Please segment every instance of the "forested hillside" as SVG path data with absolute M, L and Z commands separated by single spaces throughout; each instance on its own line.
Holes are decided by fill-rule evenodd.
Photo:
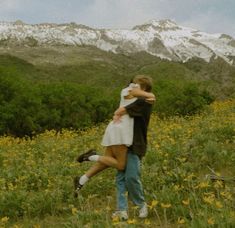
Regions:
M 158 98 L 154 109 L 160 116 L 189 115 L 199 112 L 215 99 L 223 99 L 234 97 L 235 79 L 235 68 L 219 58 L 208 63 L 196 58 L 184 63 L 162 60 L 143 52 L 131 55 L 117 54 L 102 51 L 93 47 L 78 47 L 74 48 L 63 46 L 52 47 L 28 47 L 2 48 L 0 58 L 0 134 L 7 134 L 19 136 L 27 135 L 31 136 L 47 129 L 53 129 L 60 130 L 64 128 L 80 129 L 103 121 L 111 117 L 119 102 L 119 92 L 130 80 L 134 76 L 138 74 L 148 74 L 154 79 L 154 92 Z

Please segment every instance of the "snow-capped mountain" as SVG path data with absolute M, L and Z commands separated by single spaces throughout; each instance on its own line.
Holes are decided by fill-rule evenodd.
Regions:
M 209 62 L 213 58 L 221 57 L 230 64 L 235 64 L 235 40 L 230 36 L 223 34 L 210 34 L 186 27 L 181 26 L 170 20 L 161 20 L 159 21 L 153 20 L 144 24 L 136 26 L 130 30 L 124 29 L 94 29 L 83 25 L 79 25 L 75 23 L 65 24 L 41 24 L 33 25 L 25 24 L 21 21 L 11 22 L 0 22 L 0 46 L 7 45 L 24 45 L 28 46 L 41 45 L 90 45 L 95 46 L 103 50 L 118 53 L 128 53 L 144 51 L 160 58 L 178 61 L 186 61 L 193 57 L 201 58 Z

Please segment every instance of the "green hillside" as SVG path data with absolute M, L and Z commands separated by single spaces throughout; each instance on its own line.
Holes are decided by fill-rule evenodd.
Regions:
M 10 49 L 2 49 L 0 57 L 0 70 L 1 74 L 14 75 L 18 74 L 23 77 L 41 82 L 48 82 L 63 81 L 89 85 L 99 87 L 121 87 L 127 83 L 131 77 L 137 74 L 148 74 L 152 76 L 156 83 L 160 80 L 177 80 L 198 81 L 204 86 L 208 87 L 213 94 L 220 98 L 226 97 L 234 94 L 235 82 L 235 67 L 228 64 L 221 59 L 214 60 L 209 64 L 202 60 L 197 59 L 193 59 L 186 63 L 172 62 L 160 59 L 143 52 L 129 55 L 119 54 L 114 54 L 110 52 L 106 52 L 93 47 L 76 47 L 62 46 L 60 47 L 33 47 L 29 48 L 17 47 Z
M 192 115 L 202 110 L 215 99 L 227 99 L 235 96 L 235 67 L 228 64 L 221 59 L 216 59 L 209 63 L 197 59 L 193 59 L 186 63 L 172 62 L 160 59 L 143 52 L 130 55 L 118 54 L 103 51 L 93 47 L 86 47 L 52 46 L 50 47 L 17 47 L 6 49 L 0 48 L 0 134 L 10 134 L 20 136 L 36 134 L 49 129 L 60 130 L 64 128 L 80 129 L 103 121 L 111 117 L 119 102 L 119 92 L 130 80 L 134 76 L 138 74 L 146 74 L 151 76 L 154 80 L 153 90 L 157 97 L 157 101 L 154 109 L 161 117 L 176 115 Z

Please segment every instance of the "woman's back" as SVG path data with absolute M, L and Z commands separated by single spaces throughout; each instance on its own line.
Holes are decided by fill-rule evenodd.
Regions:
M 129 86 L 123 89 L 122 90 L 121 92 L 120 107 L 123 107 L 128 105 L 132 103 L 137 100 L 137 98 L 132 96 L 131 98 L 128 98 L 129 94 L 129 91 L 133 89 L 133 88 L 137 88 L 139 86 L 135 85 L 137 84 L 131 83 Z
M 133 118 L 126 114 L 121 117 L 119 122 L 117 123 L 111 121 L 106 129 L 103 139 L 101 144 L 104 146 L 117 145 L 125 145 L 129 146 L 132 144 L 133 140 L 133 124 L 134 126 Z M 131 83 L 128 87 L 124 88 L 121 92 L 120 107 L 124 107 L 132 103 L 137 100 L 137 98 L 129 95 L 129 91 L 134 88 L 136 88 L 135 84 Z

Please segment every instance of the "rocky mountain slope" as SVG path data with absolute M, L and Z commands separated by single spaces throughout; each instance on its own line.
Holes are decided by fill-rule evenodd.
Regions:
M 127 54 L 144 51 L 152 55 L 165 59 L 176 61 L 181 61 L 185 62 L 194 57 L 201 58 L 208 62 L 219 57 L 223 59 L 231 65 L 235 65 L 235 40 L 231 36 L 223 34 L 210 34 L 186 27 L 181 26 L 170 20 L 161 20 L 159 21 L 153 20 L 144 24 L 136 26 L 130 30 L 124 29 L 95 29 L 74 23 L 66 24 L 38 24 L 34 25 L 26 24 L 20 21 L 12 22 L 0 22 L 0 47 L 13 46 L 49 46 L 65 45 L 69 46 L 78 45 L 90 45 L 106 51 L 110 51 L 114 53 L 123 53 Z

